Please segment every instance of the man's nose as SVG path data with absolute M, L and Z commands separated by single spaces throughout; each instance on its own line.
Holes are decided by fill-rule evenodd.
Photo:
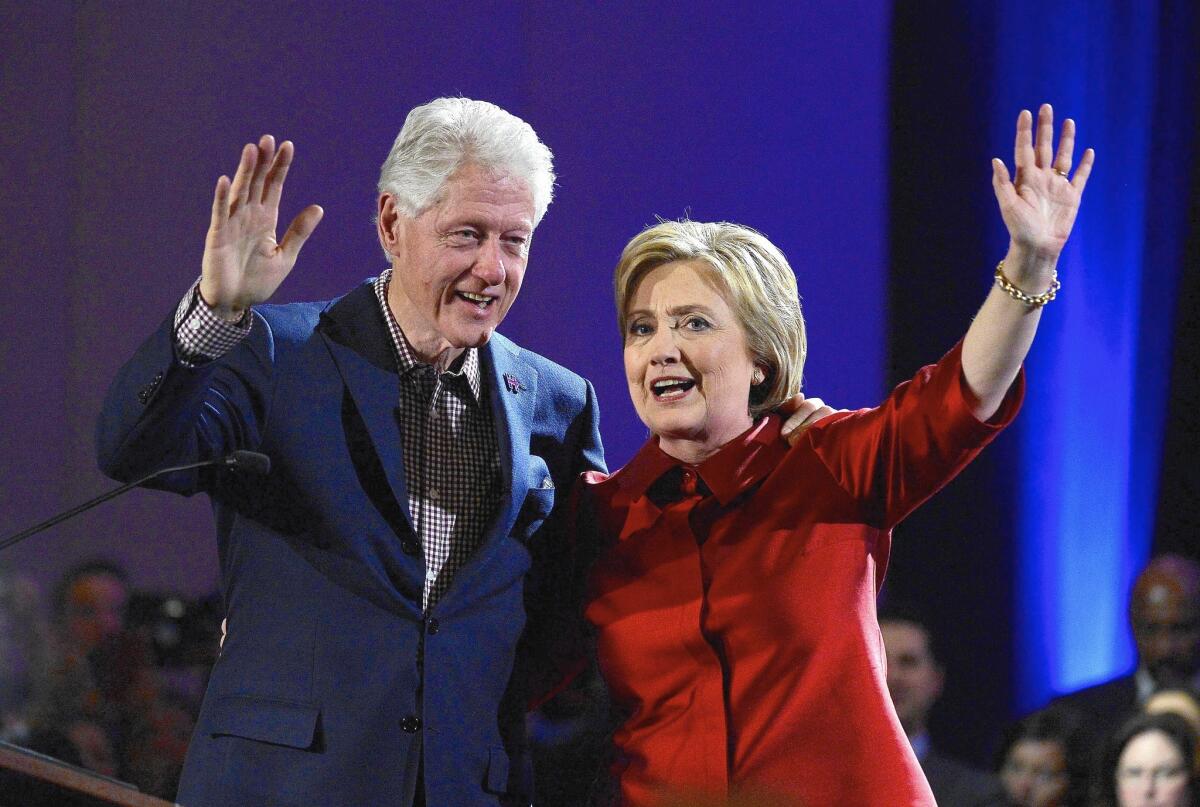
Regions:
M 472 272 L 490 287 L 502 284 L 506 278 L 507 270 L 505 264 L 505 256 L 501 245 L 498 239 L 489 238 L 485 240 L 480 249 L 477 260 Z

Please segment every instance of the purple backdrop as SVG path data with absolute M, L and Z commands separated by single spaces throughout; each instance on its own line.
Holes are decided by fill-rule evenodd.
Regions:
M 220 172 L 233 173 L 240 145 L 266 131 L 296 142 L 297 155 L 285 195 L 284 221 L 309 202 L 321 203 L 327 214 L 280 293 L 281 300 L 327 298 L 383 267 L 370 222 L 378 168 L 409 107 L 440 95 L 459 93 L 496 102 L 529 121 L 556 153 L 559 193 L 536 237 L 525 289 L 502 329 L 508 336 L 589 376 L 598 386 L 610 466 L 623 464 L 646 436 L 625 394 L 609 273 L 625 241 L 657 216 L 736 220 L 762 230 L 786 252 L 797 272 L 811 330 L 806 389 L 842 407 L 873 404 L 883 391 L 888 4 L 881 1 L 761 4 L 738 11 L 717 2 L 604 4 L 603 10 L 544 2 L 370 4 L 358 8 L 306 0 L 292 3 L 10 3 L 0 32 L 3 193 L 0 210 L 0 366 L 4 384 L 4 416 L 0 424 L 0 533 L 8 533 L 111 486 L 94 468 L 92 427 L 106 387 L 115 370 L 197 275 L 213 185 Z M 215 585 L 216 563 L 207 502 L 139 491 L 0 556 L 0 566 L 22 569 L 48 585 L 66 565 L 99 553 L 126 563 L 139 585 L 201 594 Z

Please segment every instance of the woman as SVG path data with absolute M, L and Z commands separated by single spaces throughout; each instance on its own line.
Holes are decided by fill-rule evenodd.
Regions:
M 775 805 L 934 804 L 888 699 L 873 600 L 887 565 L 891 527 L 952 477 L 1014 416 L 1021 393 L 1018 375 L 1044 305 L 1058 288 L 1054 266 L 1071 229 L 1094 155 L 1088 150 L 1070 179 L 1075 125 L 1064 122 L 1057 153 L 1052 153 L 1053 119 L 1048 104 L 1039 111 L 1036 141 L 1028 111 L 1017 118 L 1015 185 L 1001 160 L 993 160 L 993 184 L 1011 242 L 994 287 L 959 346 L 897 390 L 877 409 L 833 415 L 800 436 L 789 450 L 772 409 L 799 391 L 806 344 L 794 276 L 781 253 L 757 232 L 736 225 L 666 222 L 641 233 L 626 248 L 616 270 L 617 309 L 625 341 L 625 368 L 633 403 L 653 437 L 626 467 L 610 476 L 589 475 L 579 501 L 578 526 L 598 529 L 598 553 L 588 578 L 585 617 L 595 631 L 599 663 L 615 702 L 627 715 L 612 737 L 617 755 L 611 769 L 622 805 L 648 805 L 738 797 Z
M 1014 807 L 1072 807 L 1086 803 L 1088 755 L 1087 749 L 1080 746 L 1082 738 L 1078 719 L 1071 713 L 1060 709 L 1048 708 L 1029 715 L 1014 724 L 1006 731 L 997 755 L 997 772 L 1009 800 Z
M 1175 714 L 1138 714 L 1124 724 L 1107 742 L 1096 784 L 1095 804 L 1099 807 L 1193 807 L 1198 791 L 1198 772 L 1195 764 L 1197 739 L 1186 720 Z

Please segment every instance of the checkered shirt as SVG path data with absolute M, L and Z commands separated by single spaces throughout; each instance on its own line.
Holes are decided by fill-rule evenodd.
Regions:
M 424 552 L 426 571 L 422 606 L 428 611 L 447 590 L 454 576 L 481 542 L 498 502 L 500 483 L 498 448 L 489 408 L 482 398 L 478 350 L 468 348 L 448 370 L 438 373 L 435 368 L 418 360 L 386 302 L 391 272 L 389 268 L 372 284 L 389 332 L 398 367 L 402 450 L 407 480 L 409 510 Z M 182 362 L 191 363 L 218 358 L 249 334 L 252 320 L 248 315 L 237 323 L 225 322 L 198 297 L 198 280 L 176 309 L 176 347 Z

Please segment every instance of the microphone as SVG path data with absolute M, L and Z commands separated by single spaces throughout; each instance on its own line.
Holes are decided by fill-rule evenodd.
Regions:
M 270 472 L 271 462 L 269 455 L 247 450 L 237 450 L 221 458 L 160 469 L 134 481 L 121 486 L 56 515 L 47 520 L 6 538 L 0 541 L 0 551 L 44 530 L 75 516 L 99 504 L 158 477 L 170 473 L 212 467 L 218 467 L 254 475 L 264 475 Z

